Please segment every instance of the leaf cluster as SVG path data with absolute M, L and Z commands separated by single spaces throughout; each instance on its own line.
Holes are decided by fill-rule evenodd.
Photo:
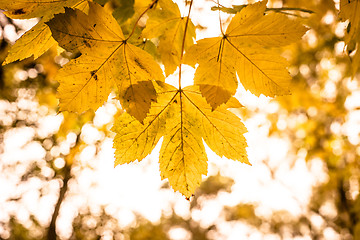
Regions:
M 178 6 L 172 0 L 98 1 L 102 6 L 95 2 L 82 0 L 46 1 L 15 0 L 11 2 L 1 2 L 0 6 L 8 17 L 23 19 L 37 17 L 41 18 L 38 24 L 20 38 L 11 49 L 4 64 L 32 56 L 36 58 L 52 47 L 57 45 L 68 52 L 78 53 L 79 57 L 72 60 L 60 69 L 55 79 L 59 82 L 58 95 L 60 111 L 65 111 L 81 113 L 90 109 L 97 110 L 108 98 L 110 93 L 115 92 L 120 103 L 125 112 L 117 115 L 112 129 L 116 134 L 114 141 L 115 155 L 115 165 L 141 160 L 151 153 L 162 137 L 159 164 L 162 179 L 167 179 L 174 190 L 189 198 L 200 184 L 202 176 L 207 174 L 207 157 L 204 143 L 219 156 L 250 164 L 247 158 L 245 136 L 246 128 L 239 117 L 228 109 L 243 107 L 234 96 L 240 82 L 244 88 L 256 95 L 275 96 L 289 94 L 291 78 L 287 70 L 287 62 L 279 53 L 278 48 L 298 41 L 307 30 L 298 19 L 291 18 L 279 12 L 266 12 L 267 0 L 245 6 L 233 17 L 225 32 L 221 31 L 220 37 L 200 39 L 195 43 L 196 34 L 194 25 L 190 17 L 193 0 L 188 6 L 188 16 L 182 16 Z M 182 88 L 181 64 L 187 64 L 195 68 L 194 85 Z M 165 77 L 175 73 L 178 68 L 179 87 L 175 87 L 165 82 Z

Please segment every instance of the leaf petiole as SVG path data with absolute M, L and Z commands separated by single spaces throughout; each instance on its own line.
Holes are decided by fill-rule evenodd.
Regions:
M 152 9 L 154 5 L 159 1 L 157 0 L 153 0 L 153 2 L 145 9 L 143 13 L 142 12 L 136 21 L 131 32 L 128 37 L 123 41 L 125 41 L 129 40 L 130 37 L 134 34 L 136 27 L 138 24 L 138 23 L 143 16 L 148 10 Z
M 186 21 L 184 30 L 184 34 L 182 43 L 180 59 L 179 68 L 179 90 L 181 90 L 181 77 L 182 61 L 184 53 L 185 44 L 186 36 L 187 31 L 190 17 L 191 10 L 193 2 L 193 0 L 191 0 L 189 7 L 188 15 Z

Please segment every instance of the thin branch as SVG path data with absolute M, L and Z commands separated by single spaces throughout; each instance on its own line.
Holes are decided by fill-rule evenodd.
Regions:
M 214 11 L 218 10 L 234 14 L 241 11 L 243 8 L 247 6 L 246 4 L 242 5 L 233 5 L 232 7 L 228 7 L 220 6 L 218 3 L 218 6 L 214 6 L 210 9 Z M 311 14 L 315 13 L 314 11 L 306 9 L 293 7 L 283 7 L 281 8 L 266 8 L 265 12 L 266 11 L 273 11 L 282 13 L 286 13 L 283 11 L 296 11 L 303 12 Z
M 56 221 L 59 214 L 59 211 L 62 203 L 65 197 L 68 187 L 68 182 L 71 178 L 71 166 L 66 165 L 64 168 L 64 175 L 63 184 L 60 190 L 59 197 L 55 206 L 54 213 L 53 211 L 52 217 L 48 230 L 47 236 L 47 240 L 55 240 L 57 239 L 56 228 Z
M 308 17 L 304 17 L 293 13 L 288 12 L 284 12 L 280 11 L 278 13 L 290 16 L 292 16 L 305 19 Z
M 281 11 L 279 12 L 286 11 L 297 11 L 313 14 L 314 12 L 314 11 L 306 9 L 301 8 L 287 7 L 283 7 L 281 8 L 266 8 L 266 11 Z
M 67 164 L 66 164 L 64 168 L 63 184 L 60 190 L 59 196 L 54 209 L 51 220 L 48 230 L 47 235 L 47 240 L 55 240 L 57 239 L 56 228 L 56 221 L 58 217 L 61 206 L 62 203 L 65 198 L 65 195 L 68 189 L 68 181 L 72 178 L 71 173 L 71 165 Z M 77 137 L 75 146 L 73 148 L 77 147 L 78 144 L 80 144 L 80 134 L 78 134 Z
M 193 0 L 191 0 L 189 7 L 188 15 L 186 21 L 184 30 L 184 34 L 182 43 L 180 59 L 179 70 L 179 90 L 181 90 L 181 79 L 182 65 L 182 61 L 184 53 L 185 43 L 186 39 L 186 35 L 189 22 L 191 10 L 193 2 Z
M 219 8 L 218 13 L 219 17 L 219 21 L 221 33 L 224 37 L 224 32 L 223 31 L 221 19 L 220 10 L 220 5 L 219 0 L 217 0 L 218 8 Z
M 219 1 L 211 0 L 213 3 L 218 4 L 219 8 L 220 6 L 224 8 L 225 8 L 225 6 L 220 4 Z
M 134 34 L 136 27 L 138 23 L 145 13 L 149 10 L 156 4 L 158 0 L 153 0 L 153 2 L 146 8 L 142 14 L 140 14 L 140 15 L 136 21 L 130 34 L 129 35 L 124 41 L 126 41 Z

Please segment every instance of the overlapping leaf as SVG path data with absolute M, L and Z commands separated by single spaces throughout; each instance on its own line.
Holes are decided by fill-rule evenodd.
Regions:
M 117 119 L 112 130 L 116 133 L 114 144 L 116 160 L 115 165 L 135 161 L 136 159 L 141 160 L 151 152 L 161 137 L 164 136 L 160 154 L 160 169 L 162 179 L 168 178 L 173 189 L 188 197 L 192 195 L 196 187 L 200 185 L 202 175 L 207 173 L 207 160 L 203 140 L 217 155 L 248 163 L 245 149 L 246 141 L 243 135 L 247 130 L 238 117 L 226 109 L 226 104 L 212 111 L 211 107 L 201 95 L 197 86 L 192 86 L 179 90 L 164 83 L 158 83 L 156 88 L 159 94 L 158 102 L 154 103 L 149 114 L 144 120 L 143 125 L 127 114 L 124 114 Z M 241 106 L 234 98 L 230 106 Z
M 5 13 L 8 17 L 16 19 L 42 18 L 34 27 L 21 36 L 11 48 L 3 64 L 7 64 L 17 60 L 22 60 L 32 56 L 36 59 L 52 47 L 57 46 L 56 41 L 52 38 L 50 29 L 48 27 L 45 22 L 52 18 L 54 14 L 64 12 L 64 7 L 75 7 L 82 10 L 86 10 L 87 6 L 87 0 L 66 0 L 62 1 L 50 0 L 41 0 L 37 1 L 29 0 L 15 0 L 13 1 L 0 1 L 0 9 L 5 9 Z
M 80 11 L 67 8 L 64 14 L 59 14 L 46 24 L 50 26 L 53 36 L 58 42 L 60 46 L 69 51 L 79 50 L 82 54 L 80 57 L 73 60 L 60 70 L 56 78 L 60 83 L 58 90 L 58 96 L 60 100 L 60 111 L 64 110 L 78 112 L 82 112 L 90 108 L 96 110 L 106 100 L 114 85 L 118 88 L 120 102 L 127 112 L 142 122 L 149 110 L 152 101 L 156 101 L 156 93 L 152 81 L 155 80 L 163 81 L 163 75 L 159 66 L 149 54 L 127 42 L 120 28 L 115 19 L 100 6 L 94 3 L 89 3 L 90 6 L 88 15 Z
M 134 12 L 134 4 L 135 0 L 116 0 L 114 1 L 110 1 L 111 4 L 114 9 L 112 14 L 119 24 L 121 24 L 125 22 L 125 21 L 133 16 Z M 108 1 L 106 0 L 105 0 L 104 3 Z
M 71 7 L 83 1 L 77 0 L 61 0 L 63 1 L 55 0 L 36 0 L 38 1 L 30 0 L 14 0 L 12 1 L 1 1 L 0 5 L 0 9 L 5 9 L 6 11 L 4 12 L 8 17 L 16 19 L 27 19 L 46 16 L 57 13 L 62 12 L 64 7 Z
M 286 60 L 277 53 L 278 52 L 268 48 L 284 46 L 300 39 L 307 29 L 298 21 L 287 17 L 280 13 L 272 13 L 264 15 L 267 1 L 262 1 L 245 7 L 238 13 L 234 17 L 222 37 L 202 39 L 195 45 L 191 47 L 185 56 L 185 63 L 194 66 L 197 62 L 199 65 L 196 71 L 194 80 L 196 85 L 199 85 L 202 94 L 213 109 L 228 101 L 235 92 L 237 87 L 236 73 L 238 74 L 241 84 L 248 90 L 257 95 L 263 94 L 267 96 L 283 95 L 289 93 L 289 87 L 291 78 L 286 68 L 287 64 Z
M 352 61 L 352 65 L 353 75 L 357 72 L 360 66 L 360 0 L 340 0 L 340 11 L 339 16 L 343 22 L 344 21 L 349 20 L 349 24 L 347 32 L 345 36 L 345 43 L 347 44 L 347 48 L 348 52 L 357 51 L 353 57 Z
M 159 95 L 156 103 L 155 101 L 148 115 L 144 120 L 143 124 L 142 124 L 128 113 L 124 113 L 116 118 L 112 131 L 116 132 L 117 134 L 114 139 L 115 155 L 115 166 L 119 164 L 129 163 L 138 160 L 140 161 L 148 155 L 153 149 L 161 137 L 165 132 L 166 119 L 170 118 L 168 108 L 171 101 L 176 91 L 170 86 L 160 82 L 156 82 L 154 85 Z
M 160 7 L 148 13 L 149 17 L 147 23 L 142 35 L 146 38 L 150 39 L 153 38 L 159 38 L 160 40 L 158 48 L 163 63 L 165 67 L 165 71 L 166 75 L 172 74 L 176 69 L 180 62 L 180 55 L 183 50 L 187 51 L 188 48 L 193 45 L 193 43 L 195 36 L 195 27 L 191 21 L 191 20 L 186 17 L 181 17 L 179 9 L 176 3 L 171 0 L 159 0 L 158 3 Z M 182 49 L 183 39 L 184 41 L 184 49 Z M 186 35 L 184 40 L 185 29 L 186 31 Z M 186 25 L 187 20 L 188 21 L 187 28 Z

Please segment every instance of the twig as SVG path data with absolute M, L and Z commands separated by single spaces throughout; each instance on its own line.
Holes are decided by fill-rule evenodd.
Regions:
M 153 7 L 155 3 L 157 3 L 158 0 L 153 0 L 153 2 L 146 8 L 142 14 L 140 14 L 140 15 L 136 21 L 131 32 L 128 37 L 124 40 L 126 42 L 134 33 L 137 25 L 140 20 L 147 11 Z
M 279 12 L 286 11 L 297 11 L 304 12 L 312 14 L 314 13 L 314 11 L 306 9 L 298 8 L 287 7 L 283 7 L 281 8 L 266 8 L 265 12 L 266 11 L 281 11 Z
M 188 15 L 186 21 L 184 30 L 184 34 L 182 43 L 180 59 L 179 70 L 179 90 L 181 90 L 181 75 L 182 65 L 182 61 L 184 53 L 185 43 L 186 39 L 186 35 L 189 22 L 191 10 L 193 2 L 193 0 L 191 0 L 189 7 Z
M 65 172 L 64 175 L 63 184 L 60 190 L 59 197 L 55 206 L 54 213 L 53 211 L 52 217 L 48 230 L 47 236 L 47 240 L 55 240 L 57 239 L 56 228 L 56 221 L 59 214 L 59 211 L 62 203 L 65 197 L 65 193 L 67 192 L 68 186 L 68 182 L 71 178 L 71 166 L 66 165 L 64 168 Z

